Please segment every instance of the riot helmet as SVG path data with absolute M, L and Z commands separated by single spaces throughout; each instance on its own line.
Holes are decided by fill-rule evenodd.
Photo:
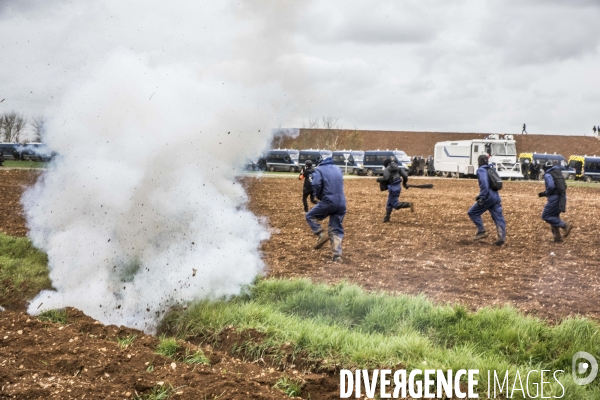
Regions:
M 306 160 L 305 165 L 306 168 L 311 168 L 313 164 L 311 160 Z
M 384 168 L 388 168 L 386 167 L 391 163 L 391 159 L 390 158 L 386 158 L 383 162 L 383 163 Z
M 544 164 L 543 168 L 545 172 L 554 166 L 553 162 L 549 160 Z

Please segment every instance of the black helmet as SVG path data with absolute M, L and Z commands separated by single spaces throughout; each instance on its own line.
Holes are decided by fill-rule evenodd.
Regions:
M 480 154 L 478 158 L 478 166 L 480 166 L 487 165 L 489 161 L 488 155 L 484 154 Z
M 544 164 L 543 168 L 545 172 L 546 171 L 554 166 L 555 165 L 551 162 L 553 161 L 548 161 Z
M 322 155 L 319 155 L 316 160 L 317 166 L 325 159 Z
M 306 168 L 311 168 L 313 164 L 311 160 L 306 160 L 305 164 Z
M 388 168 L 386 167 L 391 163 L 391 159 L 390 158 L 386 158 L 383 162 L 383 163 L 384 168 Z

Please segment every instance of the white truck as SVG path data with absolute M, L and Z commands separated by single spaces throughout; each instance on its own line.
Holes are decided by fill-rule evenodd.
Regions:
M 467 176 L 474 176 L 478 167 L 477 157 L 482 154 L 487 154 L 490 156 L 489 163 L 494 165 L 500 176 L 507 179 L 513 178 L 522 179 L 521 166 L 517 158 L 516 143 L 512 135 L 505 135 L 501 138 L 495 134 L 483 139 L 450 141 L 440 142 L 436 143 L 434 153 L 434 166 L 437 173 L 444 177 L 450 176 L 454 177 Z

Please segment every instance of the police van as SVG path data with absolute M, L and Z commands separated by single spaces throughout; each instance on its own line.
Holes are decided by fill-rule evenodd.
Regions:
M 19 159 L 20 154 L 18 150 L 19 149 L 21 145 L 18 143 L 0 143 L 0 150 L 2 153 L 5 160 L 14 160 Z
M 586 182 L 599 181 L 600 179 L 600 157 L 596 156 L 591 156 L 583 155 L 585 156 L 572 155 L 569 159 L 569 166 L 575 170 L 576 179 L 580 179 Z
M 364 172 L 363 166 L 364 158 L 364 151 L 342 150 L 338 151 L 333 151 L 332 155 L 333 163 L 339 166 L 345 174 L 351 173 L 349 174 L 362 175 Z
M 302 167 L 308 159 L 313 163 L 313 167 L 317 165 L 317 161 L 320 156 L 324 159 L 332 156 L 332 152 L 330 150 L 310 149 L 306 149 L 304 150 L 300 150 L 299 153 L 298 164 Z
M 372 150 L 364 152 L 364 161 L 363 166 L 364 172 L 367 176 L 382 175 L 384 170 L 383 163 L 388 158 L 397 163 L 399 167 L 406 169 L 408 164 L 411 162 L 410 157 L 403 151 L 395 149 L 397 150 Z
M 554 153 L 555 154 L 539 153 L 519 153 L 519 159 L 522 164 L 528 161 L 531 164 L 538 164 L 544 166 L 550 160 L 555 166 L 558 165 L 563 168 L 562 173 L 565 179 L 571 180 L 575 180 L 575 170 L 569 167 L 567 160 L 562 155 Z M 540 171 L 539 176 L 531 178 L 538 180 L 542 179 L 544 173 L 542 168 Z
M 266 158 L 266 166 L 267 170 L 272 172 L 276 171 L 295 172 L 299 171 L 298 163 L 299 151 L 292 149 L 276 149 L 268 152 Z

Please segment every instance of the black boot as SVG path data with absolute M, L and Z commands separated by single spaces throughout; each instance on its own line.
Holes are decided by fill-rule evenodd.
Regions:
M 390 222 L 391 212 L 392 211 L 387 211 L 385 216 L 382 222 L 386 223 Z
M 562 238 L 561 236 L 560 229 L 561 228 L 552 226 L 553 227 L 551 227 L 554 239 L 554 242 L 562 242 Z

